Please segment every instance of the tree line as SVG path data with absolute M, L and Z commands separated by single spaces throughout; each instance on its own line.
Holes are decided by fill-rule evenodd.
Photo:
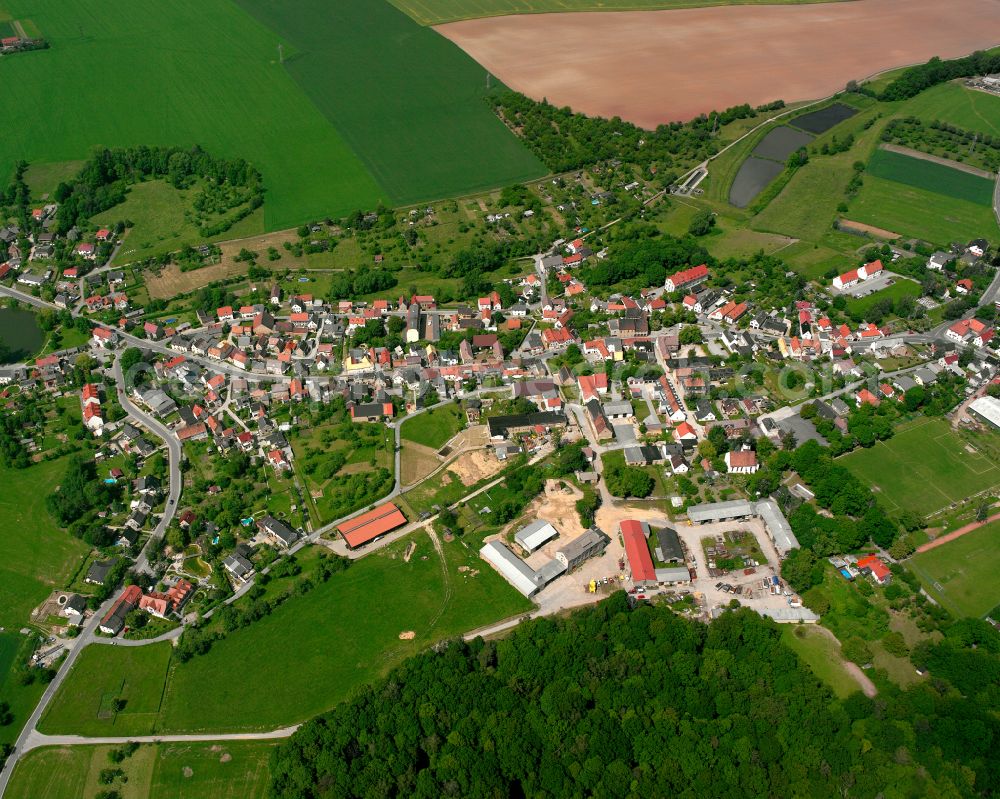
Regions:
M 906 69 L 900 76 L 892 81 L 877 95 L 877 99 L 884 101 L 894 101 L 908 99 L 935 85 L 960 78 L 991 74 L 1000 71 L 1000 55 L 978 51 L 964 58 L 945 60 L 935 56 L 924 64 Z M 870 89 L 867 93 L 874 94 Z
M 494 110 L 554 173 L 580 169 L 597 163 L 617 160 L 640 166 L 659 176 L 665 186 L 689 167 L 704 160 L 718 151 L 720 144 L 714 134 L 721 127 L 739 119 L 752 119 L 760 112 L 775 110 L 784 106 L 782 100 L 755 108 L 747 104 L 700 116 L 686 123 L 674 122 L 657 126 L 655 130 L 646 130 L 618 117 L 607 119 L 573 112 L 569 107 L 557 107 L 544 100 L 537 102 L 517 92 L 506 92 L 493 97 Z

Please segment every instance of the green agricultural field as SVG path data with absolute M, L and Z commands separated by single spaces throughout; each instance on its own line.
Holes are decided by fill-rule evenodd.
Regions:
M 928 122 L 938 120 L 950 123 L 964 129 L 1000 136 L 1000 98 L 984 92 L 966 88 L 960 82 L 941 84 L 933 87 L 905 102 L 900 110 L 901 114 L 914 116 Z
M 822 2 L 824 0 L 389 0 L 395 5 L 422 25 L 434 25 L 466 19 L 515 14 L 591 11 L 617 11 L 671 9 L 740 4 L 766 4 Z
M 303 595 L 288 600 L 267 617 L 216 642 L 209 653 L 171 666 L 165 689 L 162 662 L 154 662 L 148 669 L 154 676 L 135 685 L 141 695 L 130 695 L 129 704 L 155 709 L 163 699 L 159 714 L 141 716 L 145 731 L 221 732 L 271 729 L 299 722 L 335 705 L 358 687 L 379 677 L 405 657 L 440 640 L 531 609 L 530 603 L 456 541 L 445 545 L 445 562 L 437 555 L 427 536 L 413 537 L 418 546 L 408 563 L 402 559 L 409 541 L 399 542 L 353 563 L 349 569 Z M 116 724 L 96 718 L 95 702 L 133 675 L 137 666 L 131 654 L 152 649 L 169 656 L 169 643 L 129 650 L 122 647 L 95 646 L 88 648 L 58 694 L 42 725 L 48 731 L 100 735 L 139 734 L 138 728 L 120 732 L 123 713 Z M 246 690 L 248 677 L 267 690 Z M 458 572 L 460 565 L 472 565 L 480 573 Z M 415 632 L 413 640 L 399 639 L 400 633 Z
M 808 625 L 784 625 L 782 631 L 782 641 L 791 649 L 811 668 L 815 675 L 831 689 L 836 696 L 843 698 L 859 690 L 859 685 L 847 670 L 836 641 L 819 628 Z
M 122 768 L 128 782 L 116 781 L 114 788 L 125 799 L 263 799 L 267 794 L 270 755 L 277 743 L 267 742 L 200 742 L 188 744 L 141 745 L 135 753 L 120 764 L 113 766 L 107 757 L 113 746 L 46 747 L 30 751 L 19 764 L 5 795 L 14 799 L 77 799 L 96 795 L 102 788 L 98 780 L 99 771 L 110 767 Z
M 168 641 L 144 646 L 132 647 L 92 644 L 81 653 L 62 689 L 54 697 L 39 725 L 44 731 L 71 731 L 84 735 L 146 735 L 154 731 L 163 692 L 163 685 L 171 655 L 172 646 Z M 124 701 L 124 706 L 117 712 L 114 707 L 116 700 Z
M 163 145 L 200 145 L 217 155 L 246 158 L 262 172 L 268 192 L 265 204 L 266 224 L 271 230 L 291 226 L 309 218 L 341 213 L 391 199 L 366 170 L 362 162 L 277 60 L 280 37 L 225 0 L 178 0 L 170 3 L 137 5 L 118 0 L 86 0 L 68 5 L 57 0 L 8 0 L 7 7 L 16 18 L 31 17 L 43 30 L 52 48 L 0 62 L 0 90 L 11 107 L 19 108 L 20 124 L 8 128 L 0 155 L 0 174 L 5 180 L 16 160 L 50 163 L 85 158 L 94 146 Z M 149 46 L 150 31 L 155 31 L 155 46 Z M 286 40 L 286 56 L 295 51 Z
M 966 241 L 978 237 L 994 238 L 1000 233 L 991 207 L 956 199 L 868 174 L 864 178 L 864 184 L 858 195 L 849 202 L 850 209 L 846 216 L 850 219 L 892 231 L 903 236 L 921 238 L 942 246 L 956 240 Z
M 954 199 L 991 207 L 995 183 L 985 178 L 941 164 L 886 150 L 876 150 L 867 166 L 868 174 L 908 186 L 933 192 Z
M 923 515 L 930 514 L 967 497 L 1000 485 L 1000 465 L 981 452 L 969 450 L 965 441 L 944 419 L 919 421 L 899 428 L 893 437 L 868 449 L 860 448 L 837 461 L 874 489 L 881 502 L 892 511 L 908 509 Z
M 452 438 L 461 428 L 465 420 L 464 413 L 459 405 L 455 403 L 451 403 L 442 407 L 428 411 L 405 421 L 401 428 L 401 438 L 436 449 Z
M 1000 604 L 1000 522 L 994 522 L 938 547 L 916 555 L 909 561 L 910 568 L 920 577 L 924 587 L 933 597 L 958 616 L 981 617 Z
M 0 548 L 0 627 L 20 628 L 28 621 L 31 610 L 41 603 L 53 589 L 62 586 L 72 575 L 90 548 L 57 526 L 45 507 L 46 496 L 57 486 L 66 469 L 66 458 L 36 464 L 22 470 L 0 467 Z
M 289 14 L 289 5 L 268 0 L 238 0 L 238 5 L 293 46 L 297 54 L 285 63 L 286 71 L 360 157 L 395 206 L 459 195 L 540 177 L 548 171 L 497 118 L 483 98 L 487 95 L 486 72 L 459 48 L 435 32 L 425 29 L 384 0 L 341 0 L 334 4 L 321 0 L 300 0 Z

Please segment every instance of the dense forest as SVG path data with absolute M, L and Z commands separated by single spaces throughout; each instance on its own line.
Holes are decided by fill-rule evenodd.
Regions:
M 493 99 L 495 111 L 553 172 L 564 172 L 591 166 L 596 163 L 616 160 L 639 165 L 656 174 L 667 184 L 687 169 L 716 152 L 720 145 L 714 134 L 718 128 L 739 119 L 755 118 L 759 112 L 782 108 L 785 103 L 778 101 L 755 109 L 746 104 L 699 117 L 689 122 L 662 124 L 651 132 L 619 118 L 606 119 L 575 113 L 567 107 L 558 108 L 545 101 L 538 102 L 516 92 L 506 92 Z
M 562 619 L 540 619 L 522 625 L 505 641 L 458 643 L 415 657 L 338 709 L 305 725 L 274 756 L 272 792 L 282 799 L 325 797 L 741 797 L 985 796 L 997 786 L 999 762 L 991 755 L 1000 730 L 997 717 L 940 681 L 869 699 L 858 693 L 838 702 L 781 641 L 779 628 L 748 609 L 729 611 L 709 626 L 682 618 L 662 606 L 631 606 L 624 593 Z

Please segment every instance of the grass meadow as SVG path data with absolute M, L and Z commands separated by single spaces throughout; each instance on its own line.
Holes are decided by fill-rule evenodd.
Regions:
M 866 296 L 857 298 L 848 298 L 848 311 L 865 314 L 871 306 L 884 299 L 890 299 L 896 301 L 904 297 L 911 297 L 915 299 L 921 296 L 921 285 L 913 280 L 898 277 L 893 284 Z
M 127 782 L 116 782 L 115 787 L 122 799 L 264 799 L 269 779 L 269 758 L 277 742 L 200 742 L 188 744 L 141 745 L 133 755 L 115 767 L 124 770 Z M 98 781 L 99 770 L 112 767 L 107 754 L 115 747 L 97 746 L 47 747 L 30 751 L 18 765 L 6 794 L 13 799 L 77 799 L 96 795 L 103 788 Z
M 672 9 L 741 4 L 770 4 L 818 2 L 822 0 L 389 0 L 396 6 L 422 25 L 434 25 L 466 19 L 515 14 L 546 13 L 584 11 L 618 11 Z
M 967 450 L 965 441 L 943 420 L 922 420 L 899 428 L 892 438 L 867 449 L 860 448 L 838 460 L 860 479 L 873 487 L 882 503 L 891 511 L 912 510 L 922 515 L 931 514 L 965 498 L 1000 484 L 1000 465 L 984 454 Z
M 204 241 L 198 227 L 185 216 L 198 190 L 196 186 L 179 191 L 162 180 L 141 182 L 131 187 L 124 202 L 93 217 L 93 222 L 100 225 L 112 225 L 122 220 L 131 220 L 135 225 L 126 232 L 123 244 L 115 256 L 115 263 L 126 263 L 177 250 L 186 245 Z M 259 209 L 224 232 L 207 240 L 227 240 L 262 233 L 264 228 L 264 211 Z
M 1000 604 L 1000 580 L 996 579 L 1000 571 L 1000 522 L 994 522 L 962 536 L 941 546 L 916 555 L 907 563 L 921 579 L 924 587 L 933 597 L 958 616 L 982 617 Z
M 881 149 L 875 151 L 868 164 L 868 173 L 877 177 L 936 193 L 955 199 L 986 206 L 992 206 L 994 182 L 979 176 L 931 161 Z
M 842 699 L 859 690 L 859 685 L 846 669 L 837 643 L 820 629 L 809 625 L 783 625 L 782 634 L 782 641 L 799 656 L 820 680 L 828 686 L 835 695 Z
M 46 509 L 45 500 L 60 481 L 66 468 L 66 458 L 36 464 L 22 470 L 0 467 L 0 548 L 0 627 L 20 628 L 28 621 L 31 611 L 47 597 L 51 590 L 64 584 L 82 562 L 90 547 L 70 536 L 56 524 Z
M 19 734 L 24 723 L 30 715 L 44 691 L 45 687 L 39 680 L 27 686 L 19 684 L 15 667 L 15 663 L 26 660 L 34 649 L 32 641 L 16 632 L 2 632 L 0 636 L 0 702 L 7 702 L 14 721 L 6 726 L 0 726 L 0 744 L 13 744 Z
M 455 403 L 450 404 L 428 411 L 405 421 L 401 428 L 401 438 L 419 444 L 436 449 L 452 438 L 462 428 L 464 421 L 464 413 L 459 405 Z
M 934 86 L 906 102 L 903 109 L 907 115 L 912 115 L 928 122 L 936 120 L 945 121 L 964 129 L 1000 136 L 1000 98 L 987 93 L 966 88 L 960 83 L 951 82 Z
M 315 587 L 310 593 L 289 599 L 268 616 L 216 642 L 209 653 L 165 667 L 171 646 L 166 643 L 137 648 L 91 646 L 85 651 L 57 695 L 42 724 L 46 731 L 98 735 L 174 732 L 216 732 L 266 730 L 300 722 L 332 707 L 359 687 L 380 677 L 404 658 L 440 640 L 528 610 L 533 606 L 459 541 L 445 544 L 443 562 L 426 535 L 420 534 L 355 561 L 348 570 Z M 117 718 L 100 718 L 99 705 L 125 682 L 128 702 Z M 410 539 L 418 545 L 408 563 L 402 558 Z M 150 663 L 142 665 L 133 653 L 150 651 Z M 413 640 L 401 640 L 399 634 L 410 631 L 416 634 Z M 479 569 L 475 575 L 459 566 Z
M 144 646 L 132 647 L 92 644 L 81 653 L 65 685 L 56 695 L 41 720 L 40 729 L 47 731 L 73 731 L 83 735 L 97 735 L 114 736 L 151 734 L 154 730 L 160 707 L 164 682 L 173 647 L 168 641 Z M 115 700 L 124 700 L 124 707 L 116 713 L 113 707 Z M 114 663 L 114 669 L 108 668 L 109 663 Z
M 384 0 L 341 0 L 334 5 L 322 0 L 301 0 L 291 15 L 286 5 L 266 0 L 237 0 L 238 5 L 297 49 L 296 55 L 286 60 L 286 71 L 357 154 L 395 206 L 465 194 L 543 176 L 547 171 L 495 115 L 484 99 L 487 93 L 486 71 L 456 46 L 432 30 L 425 29 Z

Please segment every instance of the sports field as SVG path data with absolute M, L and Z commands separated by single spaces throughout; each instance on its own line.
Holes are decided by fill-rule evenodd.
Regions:
M 85 651 L 57 695 L 42 725 L 45 731 L 100 735 L 158 732 L 218 732 L 274 729 L 304 720 L 348 697 L 355 688 L 379 677 L 399 661 L 437 641 L 528 610 L 532 605 L 478 558 L 477 552 L 456 542 L 444 545 L 445 565 L 436 554 L 427 535 L 414 536 L 417 547 L 408 563 L 403 561 L 407 540 L 367 556 L 305 595 L 290 599 L 268 616 L 214 644 L 210 652 L 171 667 L 165 690 L 162 658 L 169 655 L 169 643 L 137 648 L 94 646 Z M 123 681 L 136 689 L 118 720 L 97 717 L 100 698 L 113 693 Z M 137 679 L 138 663 L 131 653 L 158 649 L 148 667 L 149 679 Z M 133 702 L 137 709 L 160 708 L 159 714 L 128 716 Z M 242 675 L 253 675 L 254 685 L 267 686 L 266 690 L 248 690 Z M 415 632 L 414 639 L 400 639 L 400 633 Z M 123 730 L 123 716 L 131 724 Z
M 797 4 L 813 2 L 823 2 L 827 0 L 389 0 L 395 5 L 422 25 L 433 25 L 465 19 L 516 14 L 551 13 L 577 11 L 619 11 L 690 8 L 707 6 L 747 4 Z
M 451 403 L 442 407 L 425 412 L 404 422 L 401 429 L 401 438 L 436 449 L 448 441 L 461 427 L 464 420 L 464 411 L 455 403 Z
M 43 601 L 52 589 L 60 587 L 80 564 L 89 547 L 81 541 L 70 536 L 54 522 L 45 506 L 46 496 L 55 488 L 65 472 L 66 458 L 34 464 L 23 470 L 0 467 L 0 563 L 0 627 L 19 629 L 28 621 L 31 610 Z
M 124 770 L 127 782 L 116 781 L 114 789 L 125 799 L 261 799 L 265 796 L 269 778 L 269 757 L 277 742 L 200 742 L 189 744 L 172 744 L 142 745 L 135 753 L 120 764 L 112 766 L 107 756 L 114 746 L 47 747 L 33 750 L 19 763 L 5 796 L 15 799 L 74 799 L 95 796 L 102 788 L 97 779 L 101 770 L 113 767 Z
M 893 437 L 868 449 L 860 448 L 837 461 L 874 489 L 881 501 L 889 511 L 912 510 L 922 515 L 927 515 L 972 495 L 1000 485 L 1000 465 L 979 451 L 968 451 L 966 443 L 943 419 L 918 421 L 898 429 Z
M 981 617 L 1000 604 L 1000 522 L 994 522 L 941 546 L 916 555 L 909 561 L 910 568 L 920 577 L 924 587 L 932 596 L 957 615 Z
M 994 183 L 988 179 L 940 164 L 894 152 L 879 149 L 875 151 L 868 164 L 867 171 L 871 175 L 966 202 L 989 206 L 992 202 Z
M 132 4 L 119 0 L 85 0 L 67 5 L 56 0 L 8 0 L 7 9 L 17 18 L 32 18 L 44 32 L 52 48 L 0 62 L 0 89 L 8 106 L 18 108 L 18 125 L 7 125 L 0 155 L 0 179 L 5 180 L 17 160 L 52 164 L 85 158 L 95 146 L 199 145 L 220 156 L 245 158 L 263 173 L 266 188 L 265 227 L 274 230 L 384 202 L 393 205 L 474 191 L 542 175 L 546 170 L 495 117 L 485 100 L 486 73 L 459 49 L 382 0 L 343 0 L 334 5 L 313 0 L 290 7 L 266 0 L 182 0 L 161 4 Z

